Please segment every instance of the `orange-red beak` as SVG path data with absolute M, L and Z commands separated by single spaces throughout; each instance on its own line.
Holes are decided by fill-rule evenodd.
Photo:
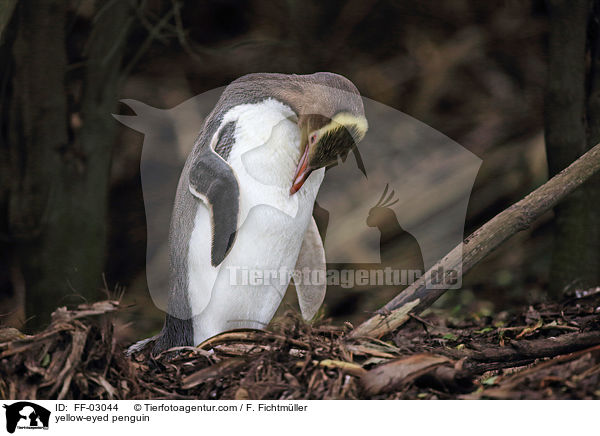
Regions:
M 292 195 L 298 191 L 302 186 L 313 170 L 308 166 L 308 160 L 309 148 L 307 144 L 303 153 L 300 159 L 293 178 L 293 182 L 292 186 L 290 190 L 290 195 Z

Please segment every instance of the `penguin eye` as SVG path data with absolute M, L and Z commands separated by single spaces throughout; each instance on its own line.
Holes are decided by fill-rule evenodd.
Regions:
M 310 144 L 312 145 L 316 142 L 317 136 L 317 135 L 318 134 L 314 133 L 310 136 Z

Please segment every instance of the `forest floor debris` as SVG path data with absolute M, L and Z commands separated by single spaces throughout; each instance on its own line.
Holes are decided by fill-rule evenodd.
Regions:
M 514 316 L 503 312 L 493 316 L 473 316 L 459 320 L 434 312 L 413 319 L 392 335 L 382 338 L 348 338 L 352 325 L 334 326 L 324 319 L 312 324 L 305 324 L 296 313 L 290 312 L 273 322 L 268 331 L 243 330 L 224 333 L 208 340 L 199 347 L 180 347 L 152 357 L 147 352 L 128 357 L 123 353 L 128 344 L 118 344 L 114 336 L 114 318 L 122 308 L 118 301 L 103 301 L 70 309 L 60 308 L 54 312 L 51 325 L 39 334 L 27 336 L 14 329 L 0 329 L 0 398 L 5 399 L 307 399 L 486 399 L 600 399 L 600 293 L 597 289 L 577 292 L 561 303 L 547 303 L 529 307 Z

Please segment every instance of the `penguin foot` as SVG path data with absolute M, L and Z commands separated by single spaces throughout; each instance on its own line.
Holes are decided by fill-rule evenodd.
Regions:
M 141 340 L 128 347 L 125 353 L 128 358 L 135 354 L 143 352 L 150 346 L 160 338 L 161 334 L 159 334 L 152 337 Z

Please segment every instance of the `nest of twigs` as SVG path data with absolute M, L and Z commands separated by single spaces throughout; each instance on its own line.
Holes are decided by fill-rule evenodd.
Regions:
M 388 399 L 421 398 L 600 398 L 600 289 L 574 295 L 564 303 L 531 307 L 514 316 L 478 317 L 451 322 L 432 313 L 423 318 L 416 317 L 393 335 L 381 339 L 371 338 L 349 339 L 352 325 L 336 326 L 322 320 L 309 326 L 292 311 L 274 322 L 268 331 L 238 331 L 223 333 L 196 347 L 179 347 L 155 356 L 143 352 L 128 357 L 123 353 L 127 345 L 114 341 L 112 317 L 120 309 L 117 301 L 104 301 L 70 310 L 61 307 L 53 314 L 52 323 L 45 331 L 33 336 L 24 336 L 14 329 L 0 329 L 0 398 L 5 399 L 126 399 L 152 398 L 175 399 L 338 399 L 376 398 Z
M 134 383 L 135 378 L 134 369 L 113 339 L 113 326 L 111 314 L 119 308 L 119 303 L 115 301 L 103 301 L 90 305 L 81 305 L 72 311 L 62 306 L 52 314 L 52 321 L 49 327 L 41 333 L 31 336 L 23 335 L 15 329 L 0 329 L 0 371 L 2 375 L 0 382 L 0 397 L 4 399 L 101 399 L 126 398 L 131 394 L 139 394 Z

